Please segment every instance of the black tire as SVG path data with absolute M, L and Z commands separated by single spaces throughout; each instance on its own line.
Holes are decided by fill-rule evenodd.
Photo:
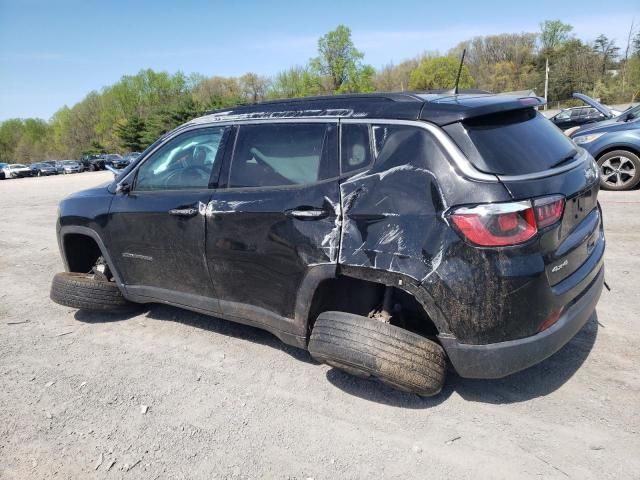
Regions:
M 93 275 L 73 272 L 63 272 L 55 275 L 52 281 L 50 298 L 58 304 L 83 310 L 105 312 L 120 312 L 132 310 L 136 304 L 128 301 L 124 298 L 115 283 L 102 280 L 96 280 Z
M 636 187 L 640 182 L 640 157 L 631 151 L 625 150 L 617 150 L 606 153 L 597 159 L 600 171 L 600 186 L 604 189 L 617 191 L 630 190 Z
M 446 374 L 446 356 L 440 345 L 417 334 L 401 328 L 362 316 L 333 311 L 320 314 L 315 323 L 308 347 L 310 354 L 317 360 L 356 376 L 363 377 L 373 377 L 394 388 L 424 396 L 437 395 L 443 387 Z

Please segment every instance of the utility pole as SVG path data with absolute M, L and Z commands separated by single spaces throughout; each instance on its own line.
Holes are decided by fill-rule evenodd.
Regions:
M 544 95 L 545 103 L 544 110 L 546 111 L 548 108 L 547 99 L 548 101 L 548 90 L 549 70 L 549 61 L 547 56 L 546 60 L 545 73 L 545 90 Z

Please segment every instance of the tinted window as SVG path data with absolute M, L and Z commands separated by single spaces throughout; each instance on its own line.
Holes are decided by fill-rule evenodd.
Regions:
M 523 109 L 473 118 L 461 123 L 457 123 L 444 127 L 473 164 L 480 170 L 489 173 L 509 175 L 518 175 L 543 171 L 567 160 L 576 154 L 573 143 L 551 122 L 533 109 Z
M 218 152 L 223 136 L 224 128 L 216 128 L 186 133 L 174 139 L 154 153 L 149 159 L 142 164 L 138 170 L 134 189 L 138 191 L 156 190 L 201 189 L 208 187 L 213 167 L 219 160 Z
M 369 126 L 366 124 L 343 124 L 341 136 L 341 173 L 348 173 L 366 167 L 370 164 L 372 159 L 371 152 L 371 146 L 369 134 Z
M 580 118 L 580 117 L 584 116 L 585 112 L 585 109 L 583 108 L 580 108 L 572 110 L 571 114 L 571 118 L 574 119 Z
M 329 177 L 328 173 L 326 157 L 323 153 L 328 126 L 320 123 L 302 124 L 282 124 L 243 125 L 239 127 L 234 154 L 230 170 L 229 187 L 261 187 L 294 185 L 312 183 Z

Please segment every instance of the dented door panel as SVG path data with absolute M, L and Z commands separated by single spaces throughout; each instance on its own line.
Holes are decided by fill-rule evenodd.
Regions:
M 230 309 L 236 304 L 244 304 L 266 309 L 283 317 L 293 318 L 297 291 L 309 267 L 321 264 L 335 264 L 337 260 L 339 235 L 339 194 L 337 178 L 312 185 L 293 188 L 269 189 L 241 189 L 221 190 L 216 192 L 206 214 L 207 228 L 206 252 L 209 269 L 223 308 L 226 304 Z M 321 216 L 310 212 L 322 212 Z
M 110 214 L 109 237 L 112 257 L 117 259 L 125 284 L 133 286 L 142 286 L 211 298 L 216 296 L 207 271 L 204 254 L 205 222 L 204 215 L 199 214 L 199 205 L 206 205 L 211 197 L 211 190 L 198 191 L 151 192 L 122 194 L 116 194 L 112 203 Z M 175 210 L 184 211 L 184 214 L 171 214 Z M 194 209 L 193 214 L 187 214 L 189 209 Z

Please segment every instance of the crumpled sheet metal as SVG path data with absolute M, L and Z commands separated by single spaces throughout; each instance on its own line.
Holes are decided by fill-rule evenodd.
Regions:
M 402 132 L 397 132 L 381 152 L 374 168 L 366 172 L 352 177 L 341 184 L 341 197 L 343 218 L 339 264 L 366 267 L 400 273 L 420 283 L 437 269 L 443 259 L 443 251 L 452 233 L 441 215 L 447 207 L 445 197 L 433 171 L 429 170 L 429 159 L 443 156 L 418 129 Z

